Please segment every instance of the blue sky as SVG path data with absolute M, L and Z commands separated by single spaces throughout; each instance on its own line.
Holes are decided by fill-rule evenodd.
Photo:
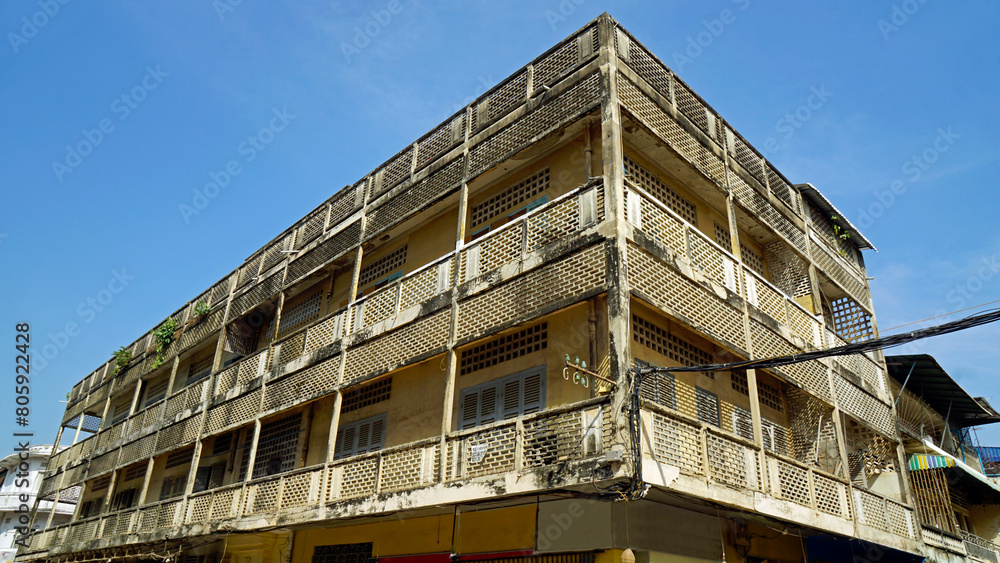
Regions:
M 649 3 L 585 0 L 494 2 L 266 2 L 228 0 L 167 3 L 36 1 L 3 3 L 0 83 L 4 205 L 0 211 L 0 262 L 3 266 L 0 363 L 9 380 L 0 400 L 0 452 L 14 447 L 14 324 L 31 322 L 35 366 L 30 425 L 40 443 L 54 439 L 65 393 L 120 346 L 130 342 L 237 266 L 243 259 L 344 185 L 351 184 L 495 84 L 605 10 L 669 65 L 794 182 L 811 182 L 827 195 L 880 249 L 866 254 L 879 324 L 883 329 L 1000 298 L 1000 233 L 996 226 L 1000 116 L 994 106 L 1000 95 L 1000 6 L 994 2 L 925 0 L 848 2 L 725 0 Z M 932 354 L 970 393 L 999 399 L 1000 324 L 916 344 L 906 352 Z M 195 192 L 232 162 L 228 186 L 195 207 Z M 1000 446 L 1000 429 L 983 429 L 983 443 Z M 49 342 L 57 352 L 41 370 L 40 350 Z

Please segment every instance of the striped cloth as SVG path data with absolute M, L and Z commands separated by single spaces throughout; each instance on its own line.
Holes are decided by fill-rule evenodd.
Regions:
M 913 454 L 909 458 L 908 465 L 909 470 L 914 471 L 950 467 L 955 467 L 955 460 L 946 456 L 923 454 Z

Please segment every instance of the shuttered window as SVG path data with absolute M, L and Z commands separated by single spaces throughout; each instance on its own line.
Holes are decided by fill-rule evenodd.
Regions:
M 164 500 L 177 497 L 183 495 L 187 481 L 187 474 L 182 475 L 178 475 L 164 479 L 161 488 L 159 500 Z
M 384 445 L 387 413 L 378 415 L 348 424 L 341 425 L 337 431 L 335 451 L 335 460 L 359 454 L 382 449 Z
M 131 397 L 122 397 L 112 408 L 112 414 L 111 423 L 113 424 L 122 420 L 128 416 L 131 409 L 131 405 L 132 401 Z
M 718 396 L 700 387 L 696 387 L 696 398 L 698 418 L 701 421 L 715 426 L 720 428 L 720 420 Z
M 544 408 L 545 394 L 545 366 L 540 366 L 532 369 L 463 390 L 460 396 L 460 425 L 462 429 L 470 428 L 539 411 Z
M 186 381 L 186 385 L 196 382 L 210 375 L 214 358 L 213 355 L 191 363 L 189 370 L 189 374 Z
M 222 486 L 226 467 L 226 463 L 221 463 L 210 466 L 199 467 L 196 475 L 195 482 L 193 486 L 193 492 L 200 492 Z
M 164 379 L 161 381 L 154 384 L 147 383 L 146 396 L 143 404 L 143 408 L 147 408 L 151 405 L 156 403 L 165 398 L 169 381 L 168 379 Z
M 788 456 L 788 441 L 787 430 L 779 424 L 761 417 L 763 445 L 766 450 Z M 752 416 L 750 411 L 735 404 L 732 415 L 733 431 L 736 435 L 748 440 L 753 441 Z

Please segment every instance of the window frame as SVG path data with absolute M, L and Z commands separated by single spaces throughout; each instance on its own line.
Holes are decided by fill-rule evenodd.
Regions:
M 459 395 L 457 424 L 459 430 L 463 430 L 518 417 L 545 410 L 546 406 L 546 390 L 547 366 L 543 364 L 509 375 L 462 389 Z M 482 411 L 482 399 L 477 399 L 476 414 L 472 423 L 465 417 L 466 403 L 468 397 L 475 394 L 482 398 L 483 391 L 493 390 L 493 412 L 490 416 Z M 534 407 L 529 406 L 525 401 L 524 392 L 524 382 L 531 376 L 538 376 L 539 382 L 538 403 L 531 403 Z M 514 381 L 520 381 L 518 407 L 513 411 L 505 406 L 507 386 Z M 527 412 L 531 408 L 535 409 Z
M 388 413 L 386 412 L 349 423 L 339 425 L 337 430 L 334 457 L 335 461 L 353 456 L 380 450 L 385 447 L 385 439 L 387 428 L 387 419 Z M 368 424 L 368 436 L 367 445 L 363 448 L 358 446 L 361 434 L 359 430 Z M 374 440 L 372 432 L 377 422 L 381 422 L 381 435 L 378 440 Z M 344 444 L 345 437 L 349 430 L 353 430 L 350 447 Z

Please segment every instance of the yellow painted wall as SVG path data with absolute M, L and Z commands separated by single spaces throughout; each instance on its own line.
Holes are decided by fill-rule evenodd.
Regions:
M 533 504 L 519 506 L 470 512 L 460 512 L 455 543 L 455 553 L 465 554 L 514 551 L 535 548 L 536 506 Z
M 191 365 L 215 355 L 216 343 L 216 338 L 212 338 L 208 341 L 203 343 L 196 351 L 186 354 L 181 358 L 175 378 L 171 393 L 175 393 L 185 387 L 187 379 L 190 374 Z
M 353 274 L 354 261 L 352 258 L 346 266 L 337 270 L 334 275 L 334 281 L 331 293 L 331 297 L 329 298 L 326 313 L 334 312 L 347 305 Z
M 91 479 L 85 483 L 84 491 L 80 498 L 80 503 L 84 503 L 96 499 L 103 499 L 108 492 L 106 487 L 96 492 L 92 490 L 95 482 L 98 479 Z
M 163 481 L 168 478 L 180 475 L 187 476 L 190 470 L 190 463 L 184 463 L 169 469 L 165 469 L 168 454 L 163 454 L 154 459 L 153 471 L 150 480 L 146 500 L 147 503 L 154 502 L 160 500 L 160 495 Z
M 515 167 L 515 161 L 509 161 L 501 164 L 500 176 L 493 174 L 482 176 L 469 184 L 469 200 L 467 220 L 467 234 L 474 233 L 497 219 L 517 210 L 543 196 L 547 196 L 550 201 L 586 183 L 587 175 L 585 168 L 585 141 L 582 134 L 563 146 L 529 163 Z M 516 184 L 542 170 L 549 167 L 549 188 L 526 201 L 515 204 L 509 209 L 498 210 L 498 215 L 485 222 L 472 224 L 472 211 L 475 206 L 487 200 L 507 188 Z M 599 142 L 595 142 L 593 152 L 596 165 L 592 164 L 592 169 L 598 169 L 600 162 Z M 595 141 L 600 138 L 599 132 L 594 132 Z M 511 168 L 505 172 L 504 167 Z
M 388 413 L 386 428 L 385 448 L 435 436 L 440 435 L 442 423 L 442 414 L 446 377 L 444 355 L 440 355 L 415 365 L 407 367 L 392 374 L 392 383 L 390 399 L 346 413 L 341 414 L 340 424 L 345 424 L 384 413 Z
M 547 348 L 457 377 L 455 400 L 453 410 L 454 430 L 458 427 L 461 391 L 468 388 L 542 365 L 546 365 L 546 404 L 548 408 L 584 400 L 592 396 L 592 390 L 563 379 L 562 374 L 566 353 L 570 354 L 571 360 L 577 356 L 588 362 L 588 369 L 593 365 L 590 359 L 589 307 L 588 303 L 580 303 L 545 317 L 528 322 L 501 334 L 506 335 L 543 322 L 548 324 L 548 343 Z M 463 351 L 497 338 L 497 334 L 462 347 L 459 352 L 459 359 Z M 597 365 L 607 357 L 606 346 L 599 344 Z M 599 325 L 596 329 L 598 343 L 602 341 Z
M 387 517 L 376 523 L 307 529 L 296 532 L 292 554 L 291 563 L 310 563 L 315 546 L 373 542 L 373 556 L 390 556 L 449 552 L 452 548 L 452 536 L 454 525 L 454 518 L 452 514 L 445 515 L 413 518 L 399 518 Z
M 996 504 L 973 504 L 969 509 L 971 522 L 974 528 L 973 532 L 977 535 L 995 543 L 1000 542 L 1000 505 Z
M 768 560 L 792 563 L 805 561 L 802 541 L 800 537 L 792 533 L 783 536 L 780 531 L 772 528 L 750 523 L 747 528 L 749 533 L 753 535 L 748 553 L 746 547 L 741 546 L 738 551 L 736 546 L 731 543 L 732 538 L 730 534 L 725 534 L 725 561 L 732 563 L 745 563 L 739 553 L 746 553 L 750 556 Z
M 406 259 L 402 267 L 403 275 L 411 273 L 454 250 L 457 230 L 457 209 L 450 209 L 435 217 L 418 225 L 407 232 L 393 236 L 390 240 L 383 243 L 375 239 L 369 243 L 379 245 L 371 249 L 366 248 L 362 260 L 362 269 L 403 246 L 407 246 Z M 368 289 L 386 277 L 382 275 L 371 282 L 359 287 L 359 291 L 372 292 Z
M 373 557 L 379 557 L 452 552 L 459 554 L 506 552 L 533 549 L 535 538 L 535 504 L 527 504 L 519 506 L 459 512 L 457 524 L 453 514 L 407 518 L 385 517 L 376 522 L 301 530 L 295 534 L 291 563 L 310 563 L 315 546 L 372 542 Z
M 230 554 L 232 563 L 281 563 L 285 561 L 289 543 L 294 541 L 290 532 L 260 532 L 251 534 L 235 534 L 227 536 L 225 542 L 226 553 Z
M 310 433 L 305 464 L 307 466 L 325 462 L 329 445 L 329 428 L 334 400 L 333 396 L 327 396 L 313 403 L 313 417 L 311 423 L 312 427 Z

